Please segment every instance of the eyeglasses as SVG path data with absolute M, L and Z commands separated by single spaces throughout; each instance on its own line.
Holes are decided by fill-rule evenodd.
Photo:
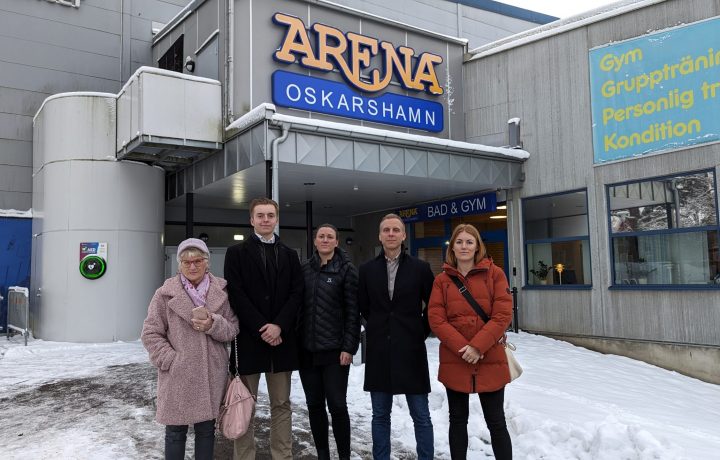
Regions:
M 181 263 L 184 268 L 190 268 L 193 264 L 195 267 L 199 267 L 206 262 L 207 262 L 207 259 L 203 258 L 199 259 L 191 260 L 182 260 Z

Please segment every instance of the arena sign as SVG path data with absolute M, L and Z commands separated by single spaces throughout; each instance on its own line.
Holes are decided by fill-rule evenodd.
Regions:
M 389 86 L 394 77 L 403 88 L 436 96 L 441 96 L 444 92 L 438 81 L 436 66 L 443 62 L 442 56 L 430 53 L 423 53 L 417 56 L 412 48 L 404 46 L 396 47 L 391 43 L 351 32 L 345 33 L 335 28 L 319 23 L 313 24 L 310 29 L 315 35 L 314 48 L 302 19 L 281 13 L 275 13 L 272 21 L 286 29 L 282 43 L 272 56 L 276 61 L 289 64 L 297 63 L 303 67 L 324 72 L 337 71 L 350 86 L 321 78 L 280 70 L 274 72 L 272 78 L 272 94 L 274 103 L 282 106 L 434 132 L 442 132 L 444 125 L 442 104 L 434 101 L 387 92 L 378 94 Z M 382 69 L 371 67 L 371 62 L 374 56 L 379 56 Z

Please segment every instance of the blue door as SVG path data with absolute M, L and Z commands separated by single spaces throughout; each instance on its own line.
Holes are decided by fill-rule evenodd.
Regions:
M 27 218 L 20 218 L 0 217 L 0 296 L 4 297 L 0 303 L 0 330 L 5 333 L 7 325 L 8 287 L 13 286 L 29 287 L 30 279 L 30 265 L 32 226 L 32 220 Z

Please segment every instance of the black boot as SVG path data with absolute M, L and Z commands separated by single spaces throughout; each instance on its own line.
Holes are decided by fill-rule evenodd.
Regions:
M 330 460 L 330 454 L 329 450 L 319 449 L 317 449 L 317 456 L 318 460 Z

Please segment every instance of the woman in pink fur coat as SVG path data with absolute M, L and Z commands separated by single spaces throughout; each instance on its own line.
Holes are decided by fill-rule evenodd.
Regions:
M 165 443 L 165 459 L 183 459 L 188 426 L 193 423 L 195 434 L 195 459 L 212 459 L 214 447 L 214 425 L 221 403 L 228 376 L 228 355 L 224 342 L 232 341 L 238 332 L 238 322 L 230 307 L 225 289 L 226 281 L 209 273 L 208 268 L 209 251 L 202 240 L 192 238 L 184 241 L 178 247 L 179 274 L 165 281 L 164 285 L 157 290 L 149 306 L 148 315 L 144 322 L 141 339 L 149 354 L 150 361 L 158 370 L 156 421 L 166 426 Z

